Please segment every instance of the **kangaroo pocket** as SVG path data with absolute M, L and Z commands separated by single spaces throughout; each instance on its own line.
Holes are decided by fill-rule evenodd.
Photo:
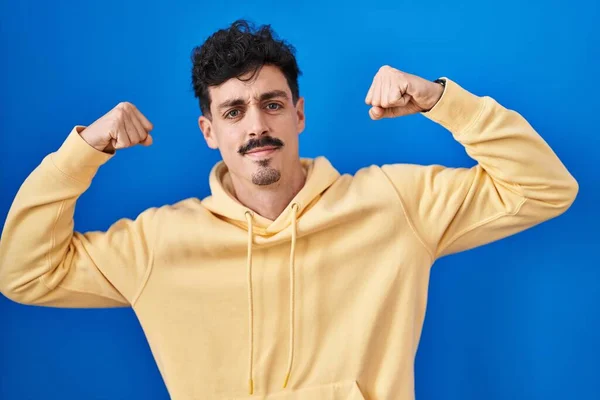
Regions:
M 281 392 L 265 395 L 255 395 L 242 397 L 230 398 L 227 400 L 255 400 L 259 399 L 270 400 L 354 400 L 366 400 L 360 390 L 356 381 L 342 381 L 338 382 L 292 390 L 286 390 Z

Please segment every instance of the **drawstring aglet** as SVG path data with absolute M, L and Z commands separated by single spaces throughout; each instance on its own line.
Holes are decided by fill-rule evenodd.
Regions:
M 286 388 L 290 377 L 290 374 L 288 373 L 285 378 L 285 380 L 283 386 L 284 390 Z

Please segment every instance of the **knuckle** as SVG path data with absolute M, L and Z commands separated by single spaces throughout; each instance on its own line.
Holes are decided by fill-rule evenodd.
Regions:
M 120 107 L 118 107 L 113 110 L 113 114 L 116 120 L 120 120 L 124 112 L 124 110 Z
M 115 107 L 114 113 L 116 120 L 120 120 L 122 117 L 124 113 L 124 110 L 122 108 L 118 107 L 116 109 Z
M 125 111 L 127 111 L 131 109 L 131 103 L 124 101 L 126 102 L 120 102 L 118 106 L 119 109 Z

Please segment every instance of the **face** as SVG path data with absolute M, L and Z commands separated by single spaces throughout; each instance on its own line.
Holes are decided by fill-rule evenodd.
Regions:
M 218 149 L 233 179 L 245 180 L 256 185 L 264 186 L 274 184 L 287 176 L 291 176 L 296 168 L 301 168 L 298 147 L 298 135 L 304 130 L 305 122 L 303 105 L 305 100 L 301 97 L 294 106 L 291 91 L 282 72 L 276 66 L 264 65 L 251 81 L 245 81 L 235 78 L 231 79 L 216 87 L 209 87 L 211 120 L 204 116 L 199 117 L 199 126 L 209 147 Z M 248 73 L 242 80 L 252 75 Z

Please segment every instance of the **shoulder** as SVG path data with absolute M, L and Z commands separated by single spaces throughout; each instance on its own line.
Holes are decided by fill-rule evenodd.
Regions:
M 206 208 L 202 204 L 201 199 L 194 197 L 183 199 L 176 202 L 146 209 L 142 214 L 147 214 L 152 217 L 152 219 L 162 224 L 167 223 L 200 218 L 204 215 L 210 214 Z

